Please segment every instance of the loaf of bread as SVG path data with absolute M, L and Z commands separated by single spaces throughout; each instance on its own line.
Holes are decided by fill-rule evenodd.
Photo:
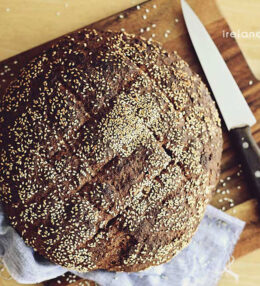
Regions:
M 0 148 L 0 200 L 11 224 L 28 245 L 32 246 L 37 252 L 51 261 L 64 267 L 82 272 L 103 269 L 110 271 L 139 271 L 168 261 L 189 243 L 203 215 L 219 176 L 222 142 L 220 120 L 215 106 L 206 87 L 201 80 L 176 53 L 169 53 L 162 49 L 159 44 L 125 33 L 101 32 L 85 29 L 65 37 L 23 68 L 18 78 L 12 82 L 0 99 Z

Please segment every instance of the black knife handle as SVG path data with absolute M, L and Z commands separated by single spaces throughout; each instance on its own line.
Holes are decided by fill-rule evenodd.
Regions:
M 253 193 L 257 196 L 259 203 L 260 201 L 260 150 L 251 133 L 250 127 L 246 127 L 238 128 L 230 130 L 232 140 L 238 152 L 244 173 L 245 173 L 248 184 Z

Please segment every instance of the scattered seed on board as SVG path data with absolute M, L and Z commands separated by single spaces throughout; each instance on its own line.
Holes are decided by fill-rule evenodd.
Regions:
M 141 33 L 144 33 L 144 29 L 142 27 L 140 30 Z
M 178 23 L 179 21 L 179 19 L 177 18 L 175 18 L 175 22 Z
M 156 28 L 156 24 L 152 24 L 152 28 Z
M 137 5 L 136 8 L 138 10 L 140 10 L 141 7 L 139 6 L 141 5 Z
M 253 81 L 251 79 L 249 82 L 250 87 L 252 84 L 253 86 Z
M 147 15 L 145 14 L 142 16 L 145 21 L 147 19 Z
M 149 26 L 148 28 L 147 26 L 146 31 L 149 32 L 151 28 Z
M 155 5 L 154 3 L 153 8 L 156 9 L 157 7 L 156 3 Z
M 145 10 L 147 14 L 148 13 L 151 11 L 148 9 Z
M 121 13 L 119 16 L 120 19 L 123 19 L 124 17 L 123 13 L 122 15 Z

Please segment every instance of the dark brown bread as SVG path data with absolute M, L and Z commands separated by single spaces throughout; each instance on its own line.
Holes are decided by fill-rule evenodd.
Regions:
M 219 175 L 222 141 L 220 122 L 217 111 L 207 89 L 200 79 L 176 53 L 172 54 L 166 52 L 156 43 L 122 33 L 100 32 L 86 29 L 66 37 L 23 69 L 18 79 L 13 81 L 1 99 L 0 113 L 1 127 L 0 189 L 1 201 L 11 223 L 28 245 L 53 262 L 68 268 L 83 271 L 102 269 L 113 271 L 137 271 L 166 262 L 188 244 L 202 217 Z

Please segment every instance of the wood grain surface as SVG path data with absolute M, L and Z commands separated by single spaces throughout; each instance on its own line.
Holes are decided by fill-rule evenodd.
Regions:
M 104 30 L 110 29 L 116 31 L 123 29 L 130 33 L 141 34 L 147 38 L 151 37 L 158 41 L 160 41 L 167 50 L 171 51 L 175 50 L 189 63 L 193 70 L 197 72 L 205 79 L 187 33 L 183 19 L 180 6 L 179 1 L 167 0 L 153 0 L 142 5 L 140 9 L 132 8 L 124 12 L 122 17 L 116 15 L 91 25 L 91 27 Z M 241 218 L 247 222 L 245 229 L 234 251 L 234 258 L 238 261 L 251 255 L 259 255 L 260 243 L 260 220 L 258 204 L 253 197 L 253 192 L 247 188 L 246 179 L 243 174 L 240 164 L 230 142 L 228 134 L 223 123 L 224 148 L 223 152 L 221 178 L 215 194 L 212 200 L 211 204 L 234 216 Z M 222 31 L 229 31 L 229 27 L 223 17 L 218 10 L 214 0 L 189 0 L 188 2 L 201 18 L 221 52 L 236 80 L 258 121 L 256 125 L 252 128 L 253 135 L 257 142 L 260 143 L 260 82 L 253 76 L 236 42 L 233 38 L 223 38 Z M 21 67 L 43 49 L 51 44 L 47 44 L 0 63 L 0 95 L 10 80 L 15 77 Z M 219 285 L 232 285 L 234 279 L 231 275 L 223 277 Z M 67 285 L 63 278 L 59 278 L 61 282 L 53 281 L 45 283 L 50 286 L 59 285 Z M 69 285 L 79 285 L 84 282 L 80 280 Z M 260 276 L 257 272 L 259 284 L 247 284 L 250 285 L 259 285 L 260 281 Z M 242 267 L 236 268 L 241 272 Z M 232 268 L 237 264 L 234 261 Z M 235 285 L 247 285 L 239 283 Z M 16 284 L 6 284 L 9 286 Z
M 216 0 L 221 11 L 230 26 L 232 31 L 238 31 L 259 33 L 260 29 L 260 0 Z M 256 77 L 260 80 L 260 36 L 256 37 L 241 37 L 236 39 L 240 47 L 246 58 L 248 63 Z
M 56 38 L 62 35 L 114 14 L 117 13 L 144 1 L 144 0 L 87 0 L 10 0 L 0 0 L 0 37 L 1 41 L 0 48 L 0 61 Z

